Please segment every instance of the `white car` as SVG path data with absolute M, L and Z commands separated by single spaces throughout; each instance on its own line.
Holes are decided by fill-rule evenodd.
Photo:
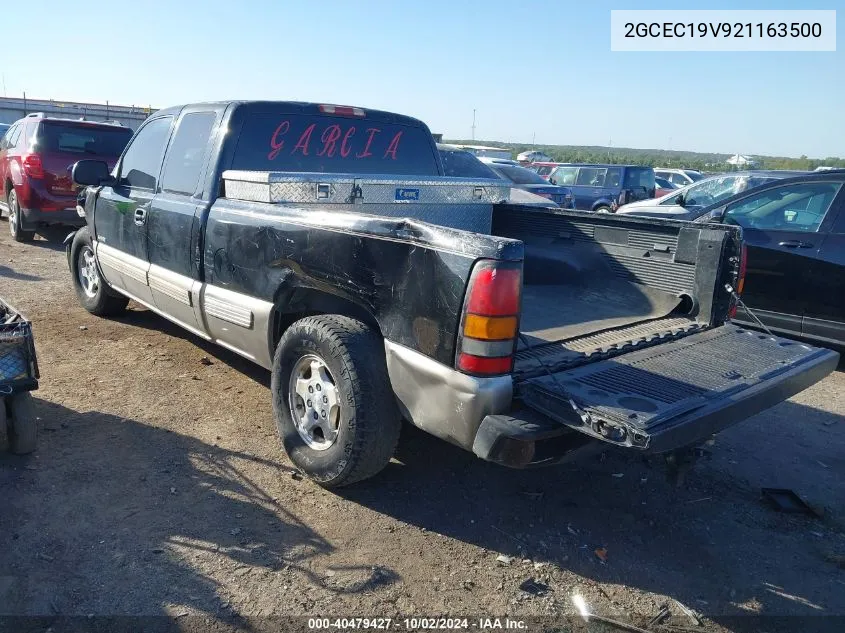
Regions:
M 680 187 L 683 187 L 703 179 L 704 177 L 701 173 L 695 170 L 686 169 L 654 168 L 655 176 L 665 179 Z

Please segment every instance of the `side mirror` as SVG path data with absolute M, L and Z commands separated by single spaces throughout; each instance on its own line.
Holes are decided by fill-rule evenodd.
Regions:
M 677 205 L 681 207 L 685 207 L 686 205 L 686 200 L 684 194 L 680 194 L 676 197 L 675 201 Z
M 95 160 L 82 160 L 75 163 L 72 169 L 72 178 L 74 183 L 79 185 L 98 186 L 111 183 L 113 180 L 108 166 L 106 162 Z

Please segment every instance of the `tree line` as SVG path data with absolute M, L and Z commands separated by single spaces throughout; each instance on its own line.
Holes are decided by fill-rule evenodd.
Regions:
M 694 169 L 705 172 L 741 170 L 724 162 L 732 155 L 669 150 L 621 148 L 589 146 L 534 145 L 506 143 L 491 141 L 454 140 L 446 143 L 486 145 L 509 149 L 514 158 L 523 151 L 534 150 L 540 151 L 548 155 L 556 162 L 630 164 L 657 167 L 668 167 Z M 811 171 L 822 165 L 845 169 L 845 158 L 831 157 L 821 159 L 802 156 L 798 158 L 765 156 L 748 156 L 755 161 L 754 169 L 799 170 Z

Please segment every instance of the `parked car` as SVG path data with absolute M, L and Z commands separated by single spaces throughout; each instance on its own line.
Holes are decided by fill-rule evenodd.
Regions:
M 488 178 L 496 180 L 500 180 L 504 178 L 471 153 L 445 144 L 437 144 L 443 166 L 445 176 L 467 178 Z M 545 196 L 538 195 L 521 188 L 511 186 L 507 202 L 524 205 L 556 208 L 560 206 Z
M 514 187 L 551 200 L 562 208 L 575 209 L 575 204 L 572 189 L 551 184 L 544 179 L 535 172 L 522 166 L 499 162 L 495 159 L 489 159 L 484 161 L 486 165 L 500 177 L 511 183 Z
M 97 157 L 113 167 L 132 134 L 132 130 L 118 125 L 48 117 L 34 113 L 13 123 L 0 142 L 0 181 L 3 185 L 0 213 L 7 213 L 10 233 L 17 242 L 32 241 L 37 227 L 52 224 L 64 224 L 79 226 L 83 221 L 76 212 L 76 188 L 71 179 L 71 166 L 81 158 Z
M 655 176 L 655 198 L 660 198 L 673 192 L 679 188 L 679 186 L 664 178 Z
M 808 172 L 794 171 L 744 171 L 712 176 L 659 198 L 634 202 L 620 207 L 616 212 L 647 217 L 659 217 L 689 220 L 697 218 L 703 209 L 737 194 L 775 180 L 801 175 Z
M 103 160 L 81 160 L 72 168 L 74 182 L 86 188 L 83 228 L 67 239 L 70 279 L 82 306 L 94 315 L 119 315 L 131 298 L 200 337 L 219 344 L 270 370 L 273 409 L 281 440 L 293 463 L 317 483 L 331 488 L 366 479 L 388 465 L 398 441 L 402 418 L 489 461 L 515 467 L 547 464 L 610 444 L 632 452 L 664 454 L 680 459 L 715 432 L 775 404 L 825 377 L 840 360 L 837 353 L 754 334 L 725 322 L 735 302 L 727 287 L 741 284 L 741 230 L 735 226 L 685 223 L 493 204 L 508 188 L 490 180 L 445 178 L 433 137 L 425 124 L 409 117 L 352 107 L 285 102 L 218 102 L 159 109 L 142 124 L 112 172 Z
M 494 157 L 486 156 L 477 156 L 478 159 L 484 163 L 490 165 L 509 165 L 513 166 L 522 167 L 518 161 L 510 159 Z
M 675 184 L 679 187 L 683 187 L 703 179 L 704 175 L 700 172 L 696 170 L 684 169 L 658 168 L 654 168 L 655 176 L 663 178 Z
M 697 222 L 717 222 L 741 226 L 747 250 L 746 277 L 741 291 L 743 302 L 769 330 L 841 348 L 845 346 L 845 170 L 815 173 L 774 181 L 702 209 Z M 751 327 L 759 327 L 753 317 L 740 306 L 735 320 Z
M 546 180 L 547 180 L 554 169 L 559 166 L 564 165 L 564 163 L 552 162 L 534 162 L 526 166 L 529 169 L 535 172 Z
M 651 167 L 628 165 L 573 164 L 556 167 L 549 176 L 549 183 L 572 188 L 577 209 L 598 212 L 612 212 L 619 206 L 633 201 L 653 198 L 655 193 L 654 171 Z

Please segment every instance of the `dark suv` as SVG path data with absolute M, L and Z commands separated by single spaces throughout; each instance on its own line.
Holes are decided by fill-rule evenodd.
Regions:
M 632 165 L 598 164 L 565 164 L 554 169 L 548 177 L 550 183 L 570 188 L 574 196 L 576 209 L 598 212 L 613 212 L 620 206 L 634 201 L 654 198 L 656 186 L 654 170 L 650 167 Z
M 76 213 L 76 188 L 71 179 L 71 170 L 74 163 L 80 159 L 96 157 L 113 167 L 134 132 L 130 129 L 114 124 L 46 117 L 40 114 L 31 114 L 13 123 L 0 140 L 0 181 L 3 187 L 0 199 L 0 213 L 8 214 L 10 234 L 18 242 L 31 241 L 37 227 L 52 224 L 82 225 L 85 221 Z

